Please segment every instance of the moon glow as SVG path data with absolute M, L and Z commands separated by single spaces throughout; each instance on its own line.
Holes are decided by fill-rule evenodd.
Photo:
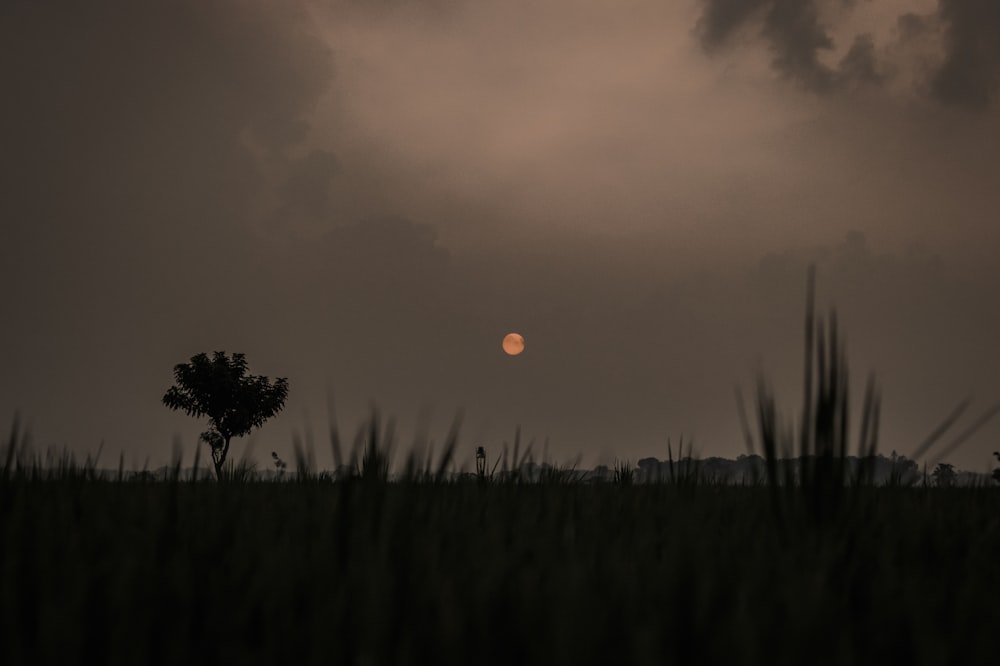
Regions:
M 518 355 L 524 351 L 525 344 L 523 336 L 517 333 L 509 333 L 503 338 L 502 347 L 505 353 L 512 356 Z

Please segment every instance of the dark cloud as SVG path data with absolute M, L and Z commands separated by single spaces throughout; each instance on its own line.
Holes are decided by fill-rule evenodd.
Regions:
M 808 266 L 813 265 L 832 283 L 834 292 L 839 294 L 845 303 L 867 303 L 874 300 L 864 292 L 875 289 L 904 293 L 910 289 L 924 290 L 945 277 L 946 271 L 941 257 L 920 244 L 912 243 L 900 252 L 875 252 L 863 231 L 853 230 L 848 232 L 840 242 L 834 245 L 821 245 L 776 253 L 768 253 L 760 260 L 754 278 L 762 292 L 782 291 L 782 285 L 794 284 L 806 274 Z
M 366 219 L 333 229 L 310 243 L 308 252 L 296 252 L 300 261 L 309 255 L 315 263 L 314 277 L 330 278 L 330 289 L 369 293 L 369 287 L 378 286 L 410 299 L 416 292 L 424 295 L 431 294 L 433 282 L 448 268 L 449 252 L 438 244 L 437 235 L 432 226 L 415 222 L 399 216 L 380 216 Z
M 840 62 L 837 72 L 837 78 L 842 81 L 861 83 L 878 84 L 884 81 L 885 77 L 879 70 L 874 41 L 870 34 L 857 35 L 850 49 Z
M 931 26 L 936 26 L 935 17 L 932 15 L 922 15 L 911 12 L 907 12 L 899 16 L 897 20 L 897 27 L 900 33 L 900 38 L 904 41 L 920 37 L 935 29 Z
M 811 91 L 823 93 L 850 88 L 858 82 L 877 84 L 885 83 L 889 79 L 878 61 L 879 54 L 873 37 L 867 33 L 854 36 L 850 49 L 835 68 L 822 63 L 821 54 L 834 48 L 833 26 L 822 24 L 820 10 L 840 4 L 851 6 L 855 3 L 830 0 L 706 0 L 698 25 L 703 47 L 710 52 L 719 49 L 741 31 L 758 30 L 772 53 L 772 68 L 784 77 Z M 919 39 L 933 39 L 943 44 L 943 59 L 930 66 L 928 91 L 943 103 L 983 109 L 991 105 L 1000 86 L 1000 41 L 997 37 L 1000 20 L 1000 4 L 989 0 L 941 0 L 935 11 L 925 15 L 901 11 L 897 21 L 899 43 L 888 45 L 893 50 Z M 903 70 L 917 70 L 918 83 L 928 65 L 920 61 L 927 55 L 909 53 L 910 62 L 900 63 Z
M 770 0 L 709 0 L 704 3 L 704 10 L 698 21 L 698 29 L 700 33 L 703 47 L 710 50 L 718 47 L 730 39 L 732 35 L 744 27 L 752 18 L 756 18 L 770 2 Z
M 944 26 L 945 59 L 932 80 L 932 89 L 936 97 L 944 102 L 976 108 L 985 108 L 991 105 L 1000 89 L 1000 4 L 994 0 L 940 0 L 938 14 Z
M 185 263 L 187 274 L 198 271 L 220 247 L 238 248 L 257 215 L 258 198 L 267 195 L 266 169 L 282 169 L 286 154 L 300 144 L 307 132 L 307 117 L 331 81 L 331 57 L 299 3 L 188 1 L 150 4 L 111 0 L 97 3 L 5 3 L 0 38 L 5 52 L 0 64 L 6 102 L 0 109 L 0 130 L 5 148 L 0 158 L 0 169 L 9 194 L 0 203 L 6 247 L 19 246 L 13 266 L 26 271 L 30 265 L 48 274 L 77 270 L 104 284 L 117 283 L 122 272 L 138 283 L 162 283 L 165 261 Z M 85 250 L 97 243 L 117 250 L 101 264 L 90 261 Z
M 832 86 L 833 72 L 819 60 L 819 52 L 833 48 L 833 41 L 825 27 L 821 25 L 816 3 L 799 0 L 773 0 L 764 21 L 763 34 L 768 41 L 774 56 L 773 65 L 777 71 L 788 78 L 799 83 L 809 90 L 824 92 Z
M 820 51 L 833 49 L 833 40 L 825 26 L 821 24 L 817 1 L 810 0 L 708 0 L 699 23 L 703 47 L 711 51 L 723 45 L 737 32 L 749 26 L 759 27 L 760 33 L 767 42 L 773 57 L 771 66 L 782 75 L 811 91 L 824 92 L 830 89 L 834 81 L 834 72 L 820 61 Z
M 336 158 L 331 152 L 323 150 L 312 150 L 304 157 L 290 163 L 285 180 L 279 191 L 279 204 L 271 219 L 273 226 L 313 229 L 328 227 L 335 223 L 336 215 L 331 186 L 332 179 L 337 171 L 338 163 Z

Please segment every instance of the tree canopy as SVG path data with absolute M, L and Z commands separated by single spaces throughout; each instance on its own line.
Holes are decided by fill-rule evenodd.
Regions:
M 249 375 L 245 354 L 235 353 L 229 358 L 224 351 L 215 351 L 210 358 L 205 352 L 193 356 L 189 362 L 176 365 L 174 369 L 175 386 L 171 387 L 163 397 L 163 403 L 172 410 L 180 410 L 195 418 L 208 417 L 211 430 L 202 434 L 201 439 L 211 446 L 217 475 L 221 477 L 231 438 L 245 436 L 282 410 L 288 393 L 287 378 L 278 378 L 272 383 L 268 377 Z

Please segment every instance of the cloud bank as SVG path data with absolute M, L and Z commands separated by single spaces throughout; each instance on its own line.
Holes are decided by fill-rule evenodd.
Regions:
M 862 32 L 849 37 L 851 46 L 836 66 L 824 62 L 823 54 L 834 50 L 838 15 L 850 11 L 858 4 L 855 0 L 706 0 L 696 27 L 704 50 L 713 54 L 734 42 L 739 35 L 749 35 L 766 43 L 772 56 L 771 66 L 777 73 L 810 91 L 825 94 L 852 87 L 860 82 L 879 85 L 891 79 L 883 70 L 917 70 L 918 82 L 916 89 L 945 104 L 981 109 L 994 105 L 1000 76 L 1000 48 L 995 37 L 1000 20 L 1000 9 L 991 0 L 941 0 L 933 10 L 923 14 L 905 10 L 906 3 L 886 3 L 898 7 L 896 29 L 878 49 L 872 33 Z M 938 52 L 931 66 L 906 55 L 906 46 L 917 40 L 932 42 Z

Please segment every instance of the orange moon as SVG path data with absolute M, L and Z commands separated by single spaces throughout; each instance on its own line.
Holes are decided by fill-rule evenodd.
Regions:
M 509 333 L 504 338 L 502 344 L 503 351 L 510 355 L 517 355 L 523 352 L 525 347 L 524 338 L 520 334 L 514 333 Z

